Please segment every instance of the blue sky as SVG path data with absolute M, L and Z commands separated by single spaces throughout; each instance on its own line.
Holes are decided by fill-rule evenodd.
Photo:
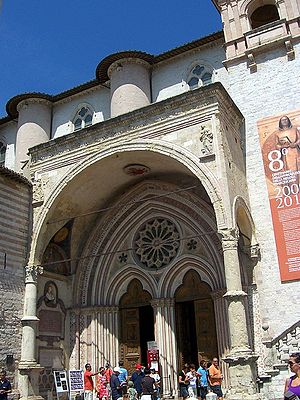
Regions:
M 98 63 L 109 54 L 125 50 L 140 50 L 156 55 L 221 29 L 221 19 L 211 0 L 80 0 L 2 0 L 2 7 L 0 15 L 0 50 L 1 58 L 0 69 L 1 73 L 0 84 L 0 116 L 6 115 L 5 106 L 8 100 L 15 95 L 26 92 L 41 92 L 51 94 L 56 94 L 95 78 L 95 70 Z

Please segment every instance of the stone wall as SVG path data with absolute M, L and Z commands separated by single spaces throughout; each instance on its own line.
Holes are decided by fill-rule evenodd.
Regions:
M 1 344 L 0 351 L 0 367 L 6 368 L 12 376 L 13 375 L 20 357 L 21 345 L 21 320 L 23 312 L 24 286 L 24 268 L 29 250 L 31 222 L 31 187 L 30 183 L 20 176 L 7 169 L 2 167 L 0 170 L 0 267 L 1 271 L 0 290 L 0 340 Z

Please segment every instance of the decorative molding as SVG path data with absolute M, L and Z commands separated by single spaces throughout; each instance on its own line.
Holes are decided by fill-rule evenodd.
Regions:
M 28 98 L 19 102 L 17 106 L 17 111 L 19 112 L 24 109 L 28 108 L 29 105 L 35 104 L 39 104 L 46 105 L 50 107 L 52 106 L 52 102 L 46 99 L 40 98 L 36 98 L 32 97 L 34 98 Z
M 251 73 L 253 73 L 257 71 L 257 66 L 254 55 L 253 53 L 249 53 L 247 54 L 248 66 L 249 68 Z
M 288 61 L 294 60 L 295 58 L 295 51 L 292 43 L 291 40 L 287 40 L 284 42 L 286 49 Z

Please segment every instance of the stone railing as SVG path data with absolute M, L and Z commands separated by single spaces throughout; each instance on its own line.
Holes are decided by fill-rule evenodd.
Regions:
M 265 345 L 265 355 L 264 362 L 265 370 L 266 374 L 270 373 L 275 370 L 282 369 L 283 367 L 287 367 L 287 362 L 290 354 L 296 352 L 300 352 L 300 320 L 279 335 L 277 337 L 263 340 L 263 344 Z
M 290 375 L 287 362 L 291 353 L 300 352 L 300 321 L 299 321 L 293 325 L 276 337 L 272 339 L 265 339 L 263 343 L 265 347 L 264 368 L 263 373 L 259 374 L 259 378 L 258 383 L 262 399 L 282 400 L 283 396 L 284 386 L 286 378 Z

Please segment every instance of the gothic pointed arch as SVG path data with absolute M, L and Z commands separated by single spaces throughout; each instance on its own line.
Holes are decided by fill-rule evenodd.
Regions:
M 122 207 L 114 206 L 113 210 L 104 217 L 100 218 L 91 234 L 84 250 L 82 260 L 78 265 L 76 281 L 77 292 L 73 301 L 85 305 L 117 302 L 117 294 L 122 286 L 122 281 L 126 282 L 129 270 L 140 276 L 144 276 L 143 281 L 147 282 L 153 295 L 157 295 L 157 290 L 164 294 L 164 289 L 159 286 L 155 280 L 149 278 L 153 271 L 162 283 L 179 260 L 186 257 L 186 252 L 202 253 L 205 260 L 202 264 L 203 270 L 208 269 L 208 274 L 217 274 L 217 283 L 212 276 L 206 279 L 214 281 L 214 287 L 217 288 L 224 285 L 224 279 L 221 256 L 218 252 L 220 245 L 215 217 L 212 207 L 193 194 L 184 192 L 175 195 L 177 186 L 165 182 L 153 181 L 144 181 L 133 188 L 126 196 L 121 196 Z M 151 233 L 155 232 L 154 226 L 157 222 L 159 229 L 167 229 L 171 236 L 166 238 L 168 244 L 178 241 L 177 246 L 161 247 L 161 237 L 153 236 L 145 237 L 148 241 L 150 250 L 154 252 L 161 248 L 165 255 L 165 263 L 159 263 L 154 265 L 145 263 L 137 255 L 139 248 L 140 232 L 144 233 L 147 226 Z M 92 254 L 98 257 L 88 257 Z M 168 197 L 169 192 L 174 193 Z

